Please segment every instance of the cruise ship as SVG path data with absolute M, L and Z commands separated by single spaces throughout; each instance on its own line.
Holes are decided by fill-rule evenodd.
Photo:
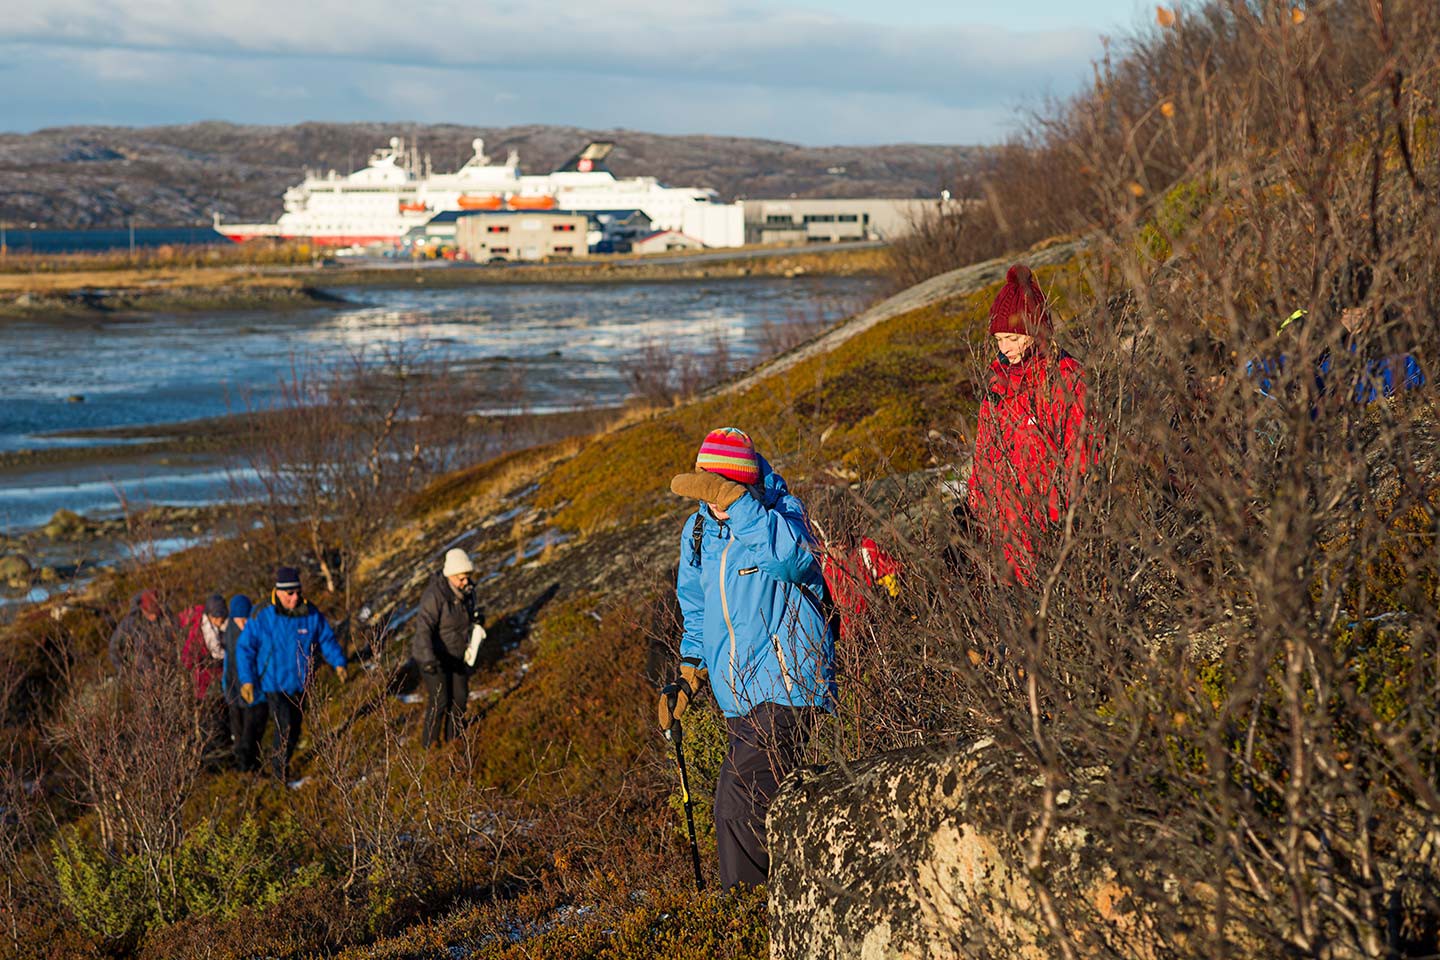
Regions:
M 398 246 L 410 231 L 442 213 L 454 211 L 562 211 L 587 214 L 639 210 L 647 216 L 656 230 L 681 231 L 708 247 L 732 247 L 744 244 L 744 220 L 742 204 L 722 204 L 713 189 L 664 187 L 655 177 L 617 178 L 604 164 L 615 145 L 607 141 L 593 141 L 556 171 L 543 175 L 523 175 L 516 150 L 501 163 L 487 156 L 482 138 L 472 141 L 473 156 L 454 173 L 433 173 L 429 161 L 399 138 L 391 138 L 388 147 L 376 151 L 363 169 L 344 175 L 332 170 L 324 175 L 307 172 L 304 181 L 284 192 L 284 212 L 275 224 L 222 224 L 217 214 L 215 229 L 236 243 L 259 238 L 304 239 L 321 246 L 345 247 Z

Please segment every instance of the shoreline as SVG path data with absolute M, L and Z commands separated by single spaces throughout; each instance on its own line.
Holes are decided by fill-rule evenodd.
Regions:
M 145 313 L 175 313 L 297 309 L 345 305 L 350 302 L 330 291 L 338 287 L 396 288 L 688 282 L 698 280 L 874 275 L 884 270 L 883 247 L 823 249 L 767 248 L 729 255 L 712 252 L 656 257 L 653 262 L 627 257 L 557 263 L 482 265 L 429 261 L 392 265 L 328 263 L 304 268 L 231 267 L 86 269 L 28 273 L 0 273 L 0 320 L 91 319 Z
M 200 505 L 154 504 L 136 512 L 130 519 L 104 511 L 57 510 L 47 522 L 12 531 L 0 529 L 0 605 L 17 602 L 31 588 L 65 583 L 79 570 L 93 569 L 119 559 L 138 542 L 191 537 L 245 511 L 245 501 L 227 498 Z M 57 468 L 99 465 L 106 467 L 157 465 L 176 466 L 176 459 L 213 457 L 216 465 L 223 463 L 221 455 L 243 456 L 242 439 L 256 435 L 257 424 L 286 414 L 266 411 L 142 427 L 103 428 L 65 433 L 66 437 L 121 441 L 139 437 L 154 437 L 151 443 L 102 443 L 92 446 L 43 448 L 0 453 L 0 483 Z M 475 430 L 494 432 L 494 449 L 487 450 L 480 460 L 600 430 L 624 415 L 625 407 L 604 406 L 572 411 L 473 416 L 469 419 Z M 17 555 L 30 570 L 23 584 L 12 577 Z

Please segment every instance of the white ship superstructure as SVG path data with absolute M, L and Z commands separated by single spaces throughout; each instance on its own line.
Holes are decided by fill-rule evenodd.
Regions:
M 387 148 L 375 152 L 365 168 L 350 174 L 308 174 L 302 183 L 285 191 L 284 212 L 275 224 L 220 224 L 217 217 L 216 230 L 236 242 L 262 237 L 306 239 L 323 246 L 397 245 L 409 231 L 446 211 L 518 211 L 557 210 L 586 213 L 640 209 L 659 230 L 678 230 L 712 248 L 743 245 L 744 228 L 741 204 L 721 204 L 715 191 L 703 188 L 669 188 L 653 177 L 616 178 L 603 164 L 614 144 L 593 142 L 553 174 L 523 175 L 515 150 L 500 164 L 487 157 L 482 139 L 473 141 L 474 155 L 455 172 L 438 174 L 399 138 L 393 138 Z

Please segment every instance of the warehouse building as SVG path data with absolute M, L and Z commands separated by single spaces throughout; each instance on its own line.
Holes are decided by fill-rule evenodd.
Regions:
M 891 239 L 908 231 L 927 206 L 935 207 L 939 200 L 878 198 L 833 199 L 792 198 L 749 200 L 743 201 L 746 244 L 799 244 Z
M 589 255 L 589 218 L 583 214 L 568 213 L 495 212 L 473 214 L 459 218 L 456 228 L 456 242 L 462 256 L 477 262 L 515 261 L 520 260 L 532 261 L 555 257 L 584 257 Z

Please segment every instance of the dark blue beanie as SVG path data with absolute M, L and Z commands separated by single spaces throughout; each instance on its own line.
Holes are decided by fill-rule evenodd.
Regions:
M 248 618 L 252 610 L 252 602 L 248 597 L 242 594 L 238 594 L 231 598 L 229 605 L 229 615 L 234 618 Z

